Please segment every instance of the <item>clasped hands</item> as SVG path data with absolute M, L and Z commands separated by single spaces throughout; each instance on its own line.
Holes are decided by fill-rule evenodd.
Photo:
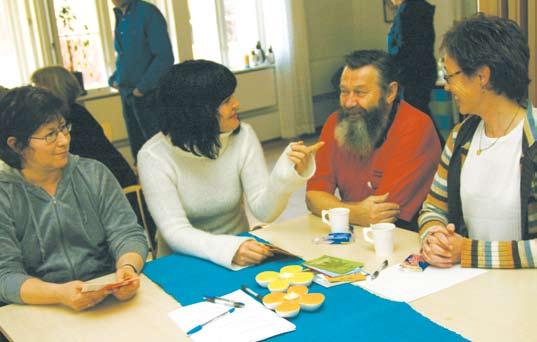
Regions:
M 116 281 L 121 282 L 133 279 L 133 281 L 126 285 L 112 290 L 103 289 L 96 291 L 82 292 L 85 283 L 78 280 L 65 283 L 60 285 L 61 297 L 61 303 L 77 311 L 82 311 L 91 308 L 99 303 L 111 294 L 117 299 L 121 301 L 125 301 L 133 297 L 136 293 L 140 285 L 139 277 L 131 267 L 119 267 L 116 272 Z
M 456 264 L 460 263 L 461 257 L 462 246 L 464 238 L 455 232 L 455 226 L 451 224 L 446 225 L 448 226 L 438 225 L 429 228 L 427 236 L 423 239 L 421 247 L 421 253 L 425 260 L 425 261 L 434 266 L 442 268 L 449 268 Z

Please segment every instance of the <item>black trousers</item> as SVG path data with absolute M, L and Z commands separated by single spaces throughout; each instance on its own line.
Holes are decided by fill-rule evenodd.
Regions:
M 123 110 L 123 114 L 126 125 L 128 135 L 132 154 L 134 159 L 136 160 L 138 152 L 145 142 L 148 140 L 159 131 L 159 121 L 156 104 L 156 91 L 147 92 L 143 97 L 136 97 L 130 92 L 126 91 L 122 91 L 121 94 Z

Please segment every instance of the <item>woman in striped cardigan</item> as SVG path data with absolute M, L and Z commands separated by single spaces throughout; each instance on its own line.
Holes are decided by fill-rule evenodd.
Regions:
M 528 73 L 529 51 L 526 39 L 517 24 L 511 20 L 479 14 L 455 25 L 443 38 L 442 48 L 445 52 L 445 89 L 451 92 L 461 114 L 470 114 L 463 122 L 454 128 L 447 142 L 429 194 L 426 199 L 418 221 L 422 240 L 422 254 L 430 264 L 440 267 L 448 267 L 460 263 L 463 267 L 508 268 L 534 267 L 537 262 L 537 149 L 535 142 L 537 135 L 537 111 L 528 100 Z

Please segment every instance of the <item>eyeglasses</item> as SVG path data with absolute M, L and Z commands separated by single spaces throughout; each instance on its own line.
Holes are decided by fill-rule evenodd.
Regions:
M 44 140 L 46 144 L 50 144 L 54 143 L 57 139 L 60 132 L 65 136 L 71 135 L 70 134 L 71 129 L 73 124 L 69 123 L 67 124 L 63 124 L 53 131 L 49 133 L 44 137 L 35 137 L 31 136 L 30 139 Z
M 447 74 L 444 70 L 444 74 L 443 78 L 447 84 L 448 82 L 449 84 L 449 80 L 453 77 L 463 72 L 464 71 L 461 70 L 457 71 L 451 74 Z

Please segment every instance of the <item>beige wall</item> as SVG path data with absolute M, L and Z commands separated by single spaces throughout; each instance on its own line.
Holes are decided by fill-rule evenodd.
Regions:
M 350 51 L 354 45 L 354 23 L 353 2 L 348 0 L 309 0 L 305 2 L 306 21 L 308 32 L 308 40 L 310 52 L 310 60 L 312 91 L 313 96 L 333 91 L 330 84 L 330 79 L 333 73 L 342 63 L 342 57 Z
M 382 0 L 307 0 L 305 6 L 310 52 L 312 91 L 314 96 L 332 92 L 330 79 L 333 74 L 342 63 L 344 55 L 355 49 L 386 49 L 386 36 L 391 24 L 384 22 Z M 455 20 L 468 16 L 476 12 L 477 2 L 473 0 L 429 0 L 430 3 L 436 6 L 435 19 L 435 30 L 436 34 L 435 47 L 437 52 L 440 44 L 442 35 L 452 26 Z

